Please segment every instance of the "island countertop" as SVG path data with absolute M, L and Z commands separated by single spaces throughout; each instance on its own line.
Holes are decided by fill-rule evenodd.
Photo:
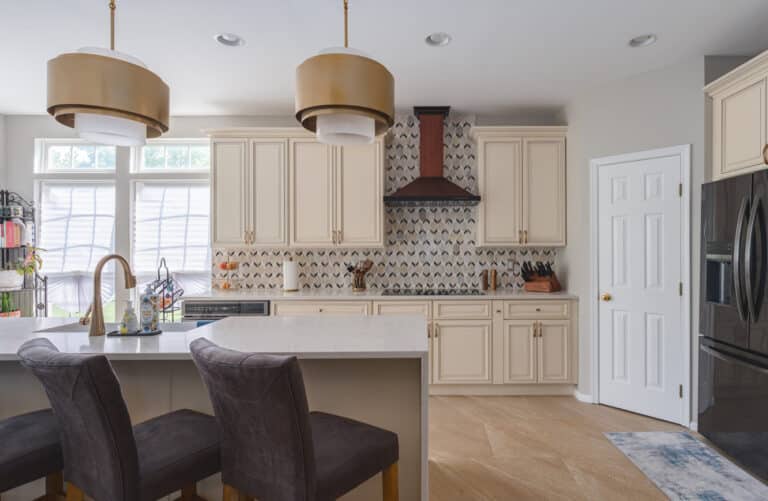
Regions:
M 428 356 L 427 322 L 419 316 L 363 316 L 357 317 L 229 317 L 213 323 L 186 331 L 172 331 L 150 337 L 89 337 L 85 331 L 72 329 L 72 319 L 10 319 L 0 321 L 0 360 L 17 360 L 16 350 L 27 340 L 39 337 L 49 338 L 61 351 L 73 353 L 91 353 L 104 354 L 113 360 L 181 360 L 190 359 L 189 345 L 195 338 L 204 337 L 224 347 L 240 351 L 277 354 L 293 354 L 300 358 L 312 359 L 421 358 Z

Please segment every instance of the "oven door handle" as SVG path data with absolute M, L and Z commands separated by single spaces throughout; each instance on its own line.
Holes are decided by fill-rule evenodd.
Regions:
M 768 368 L 751 363 L 746 362 L 736 357 L 727 354 L 713 347 L 704 345 L 700 345 L 700 349 L 706 353 L 724 362 L 733 364 L 768 375 Z
M 742 261 L 741 257 L 743 250 L 743 246 L 744 220 L 749 209 L 749 201 L 748 197 L 743 197 L 738 213 L 736 228 L 734 239 L 733 256 L 732 260 L 734 268 L 733 276 L 735 292 L 736 306 L 740 319 L 744 322 L 748 322 L 748 313 L 744 304 L 742 278 Z

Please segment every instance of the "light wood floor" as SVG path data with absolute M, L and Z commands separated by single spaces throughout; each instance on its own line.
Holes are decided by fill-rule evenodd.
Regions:
M 431 501 L 478 500 L 660 500 L 667 499 L 627 458 L 604 437 L 603 432 L 620 431 L 669 431 L 682 430 L 679 426 L 607 407 L 581 403 L 570 397 L 431 397 L 429 413 L 429 477 Z

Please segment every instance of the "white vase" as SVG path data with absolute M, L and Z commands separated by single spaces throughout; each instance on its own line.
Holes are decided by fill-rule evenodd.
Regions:
M 15 270 L 4 270 L 0 272 L 0 289 L 17 289 L 22 287 L 24 280 L 24 276 L 20 274 Z

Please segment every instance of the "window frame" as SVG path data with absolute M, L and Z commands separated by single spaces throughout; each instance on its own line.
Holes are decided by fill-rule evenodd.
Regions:
M 140 182 L 147 183 L 198 183 L 211 185 L 211 169 L 191 169 L 183 168 L 175 169 L 141 170 L 140 165 L 141 147 L 116 147 L 115 169 L 51 169 L 47 170 L 47 148 L 52 145 L 94 144 L 77 138 L 36 138 L 35 143 L 35 163 L 33 177 L 35 199 L 40 200 L 42 183 L 56 183 L 67 184 L 105 182 L 114 184 L 115 190 L 115 224 L 113 238 L 113 252 L 124 256 L 133 268 L 134 236 L 133 212 L 135 207 L 136 184 Z M 117 319 L 121 318 L 126 300 L 135 299 L 132 293 L 124 288 L 122 274 L 116 272 L 114 285 Z M 211 146 L 208 138 L 192 137 L 194 138 L 170 138 L 148 139 L 146 145 L 162 144 L 167 145 L 183 144 Z M 40 242 L 41 216 L 37 210 L 35 225 L 36 242 Z

